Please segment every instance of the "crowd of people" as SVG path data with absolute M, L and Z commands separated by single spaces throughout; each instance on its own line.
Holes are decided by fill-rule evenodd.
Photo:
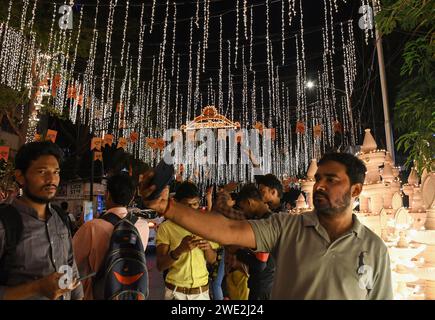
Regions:
M 100 217 L 87 222 L 78 227 L 66 212 L 67 208 L 53 205 L 60 179 L 61 150 L 52 142 L 33 142 L 23 146 L 15 156 L 15 179 L 22 192 L 21 196 L 8 197 L 0 206 L 0 300 L 23 299 L 83 299 L 87 300 L 116 299 L 147 299 L 149 292 L 145 255 L 149 234 L 148 221 L 132 213 L 129 208 L 139 194 L 144 206 L 166 218 L 157 228 L 156 245 L 156 261 L 165 285 L 164 300 L 210 300 L 327 299 L 392 299 L 390 264 L 387 248 L 380 238 L 361 223 L 353 212 L 353 203 L 362 191 L 366 169 L 364 163 L 350 153 L 327 153 L 319 160 L 313 190 L 314 211 L 290 215 L 289 210 L 296 199 L 287 200 L 281 181 L 273 175 L 256 176 L 255 183 L 249 183 L 210 187 L 203 198 L 197 185 L 190 181 L 179 182 L 171 191 L 168 186 L 153 201 L 148 198 L 156 189 L 152 184 L 153 170 L 146 172 L 138 185 L 128 173 L 119 173 L 108 177 L 105 198 L 106 212 Z M 203 199 L 207 202 L 206 208 L 200 207 Z

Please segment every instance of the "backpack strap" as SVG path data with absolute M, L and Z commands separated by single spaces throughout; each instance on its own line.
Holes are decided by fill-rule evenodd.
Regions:
M 5 244 L 4 253 L 2 257 L 0 257 L 0 283 L 4 284 L 8 277 L 8 273 L 6 269 L 6 261 L 8 260 L 13 262 L 15 259 L 15 254 L 16 248 L 21 238 L 23 230 L 23 225 L 21 217 L 18 211 L 11 205 L 0 205 L 0 221 L 2 222 L 5 232 Z
M 61 219 L 64 224 L 67 228 L 70 235 L 72 238 L 72 228 L 71 221 L 68 215 L 63 209 L 58 206 L 54 205 L 50 205 L 52 209 L 56 212 Z
M 110 223 L 114 226 L 119 222 L 122 220 L 122 219 L 117 216 L 116 214 L 110 212 L 101 216 L 100 218 Z
M 135 225 L 139 218 L 138 216 L 131 212 L 126 216 L 126 220 L 127 219 L 134 225 Z
M 102 279 L 105 273 L 105 270 L 104 265 L 107 258 L 108 251 L 103 261 L 103 265 L 101 265 L 94 279 L 94 297 L 99 295 L 101 289 L 100 288 L 96 289 L 99 283 Z M 114 213 L 108 212 L 98 218 L 106 221 L 110 223 L 115 227 L 122 219 L 120 218 L 115 214 Z

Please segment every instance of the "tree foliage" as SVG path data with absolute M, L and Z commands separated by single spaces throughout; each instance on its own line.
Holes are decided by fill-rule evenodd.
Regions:
M 394 122 L 400 133 L 400 138 L 396 141 L 398 149 L 408 153 L 408 158 L 406 164 L 408 166 L 414 163 L 420 175 L 424 169 L 431 169 L 435 152 L 435 86 L 434 82 L 435 68 L 435 26 L 433 18 L 435 14 L 435 1 L 422 0 L 384 0 L 381 10 L 376 17 L 377 26 L 382 35 L 388 35 L 394 32 L 399 32 L 407 35 L 409 39 L 406 43 L 402 53 L 403 62 L 400 71 L 402 79 L 396 97 Z

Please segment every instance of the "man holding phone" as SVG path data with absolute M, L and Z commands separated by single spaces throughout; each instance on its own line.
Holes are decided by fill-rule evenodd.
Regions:
M 157 244 L 157 268 L 161 271 L 168 270 L 165 280 L 165 300 L 210 300 L 209 292 L 207 263 L 212 264 L 216 261 L 216 250 L 220 245 L 208 241 L 194 235 L 188 231 L 171 221 L 165 221 L 159 227 L 156 240 Z M 193 183 L 187 182 L 183 182 L 178 188 L 174 197 L 175 201 L 182 203 L 199 212 L 200 203 L 199 190 Z

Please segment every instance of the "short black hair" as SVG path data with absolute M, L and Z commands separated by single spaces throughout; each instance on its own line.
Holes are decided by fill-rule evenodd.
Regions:
M 238 205 L 240 202 L 245 200 L 252 199 L 262 201 L 262 195 L 258 188 L 257 188 L 255 184 L 250 183 L 243 186 L 237 196 L 237 197 L 236 201 Z
M 136 190 L 136 184 L 131 176 L 125 173 L 118 173 L 108 178 L 107 183 L 107 189 L 110 195 L 113 202 L 118 205 L 124 206 L 128 206 L 133 198 Z
M 346 174 L 348 175 L 351 185 L 359 183 L 363 184 L 364 182 L 367 169 L 363 161 L 353 155 L 349 153 L 325 153 L 322 157 L 318 162 L 318 166 L 330 161 L 334 161 L 340 163 L 346 167 Z
M 183 199 L 189 199 L 197 197 L 200 197 L 200 193 L 198 188 L 194 183 L 187 181 L 185 181 L 178 185 L 178 186 L 175 193 L 174 199 L 178 201 L 182 200 Z
M 31 162 L 36 160 L 42 156 L 50 155 L 55 157 L 60 165 L 61 165 L 64 156 L 62 150 L 55 144 L 49 141 L 42 142 L 31 142 L 23 145 L 18 151 L 15 157 L 14 164 L 16 169 L 21 171 L 24 175 L 32 163 Z
M 294 188 L 290 188 L 290 190 L 284 193 L 283 196 L 282 201 L 285 203 L 290 203 L 291 206 L 294 207 L 296 206 L 296 202 L 301 192 L 301 190 Z
M 280 198 L 282 198 L 283 194 L 283 186 L 281 182 L 275 175 L 271 174 L 265 174 L 267 175 L 255 176 L 256 180 L 259 185 L 261 184 L 269 188 L 277 190 L 279 199 Z

